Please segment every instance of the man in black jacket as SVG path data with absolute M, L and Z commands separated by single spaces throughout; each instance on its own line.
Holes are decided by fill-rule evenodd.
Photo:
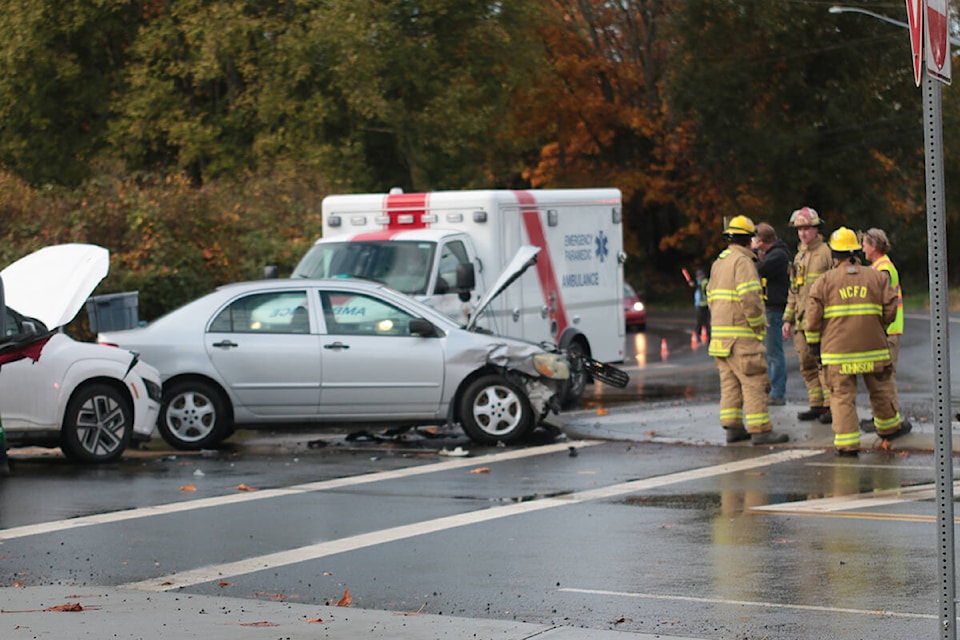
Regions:
M 766 317 L 768 326 L 765 339 L 766 355 L 771 386 L 769 405 L 784 405 L 787 375 L 783 345 L 782 328 L 782 321 L 789 290 L 789 267 L 792 257 L 786 244 L 778 238 L 773 227 L 766 223 L 759 223 L 757 227 L 753 247 L 758 257 L 757 267 L 763 288 Z

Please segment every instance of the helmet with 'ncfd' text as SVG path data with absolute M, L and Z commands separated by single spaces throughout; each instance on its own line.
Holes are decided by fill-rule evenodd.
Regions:
M 804 227 L 821 226 L 823 222 L 815 209 L 806 206 L 794 211 L 790 218 L 789 225 L 792 227 Z

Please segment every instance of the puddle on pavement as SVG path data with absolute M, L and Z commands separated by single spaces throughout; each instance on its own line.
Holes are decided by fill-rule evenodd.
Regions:
M 643 383 L 626 389 L 617 389 L 610 387 L 595 390 L 583 398 L 580 404 L 582 409 L 591 409 L 603 406 L 609 407 L 614 405 L 639 402 L 657 402 L 673 400 L 698 401 L 712 401 L 718 399 L 718 393 L 711 389 L 706 391 L 699 385 L 689 385 L 658 383 Z

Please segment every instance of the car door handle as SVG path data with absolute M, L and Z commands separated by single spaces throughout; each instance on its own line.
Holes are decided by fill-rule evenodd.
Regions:
M 212 347 L 223 348 L 229 348 L 236 347 L 239 345 L 229 340 L 223 340 L 217 343 L 213 343 Z
M 349 349 L 349 345 L 347 345 L 339 341 L 329 344 L 325 344 L 323 348 L 325 349 L 338 350 Z

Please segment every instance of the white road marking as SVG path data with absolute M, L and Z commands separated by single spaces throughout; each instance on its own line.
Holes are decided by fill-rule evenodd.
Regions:
M 820 513 L 846 511 L 873 508 L 881 506 L 934 499 L 936 495 L 936 484 L 926 484 L 869 492 L 871 493 L 851 494 L 831 497 L 752 507 L 754 511 Z M 954 492 L 960 487 L 960 480 L 954 484 Z
M 636 480 L 562 496 L 482 509 L 472 512 L 439 518 L 352 536 L 219 565 L 209 566 L 123 585 L 123 588 L 162 592 L 214 581 L 222 581 L 231 577 L 303 562 L 363 548 L 436 532 L 531 512 L 628 494 L 647 489 L 763 467 L 822 454 L 820 450 L 806 450 L 794 449 L 763 456 L 651 478 Z
M 771 609 L 789 609 L 793 610 L 856 614 L 875 616 L 916 619 L 939 619 L 936 615 L 930 614 L 895 612 L 883 610 L 869 610 L 807 605 L 775 603 L 686 596 L 644 593 L 623 592 L 604 590 L 569 588 L 562 588 L 558 591 L 580 594 L 650 599 L 741 606 L 752 606 Z
M 275 489 L 262 490 L 165 504 L 34 524 L 0 530 L 0 542 L 35 535 L 44 534 L 84 527 L 135 519 L 286 496 L 309 492 L 329 490 L 473 466 L 480 466 L 505 461 L 565 451 L 572 447 L 586 447 L 600 444 L 600 441 L 573 441 L 530 448 L 518 449 L 484 456 L 452 459 L 442 462 L 401 469 L 351 476 Z

